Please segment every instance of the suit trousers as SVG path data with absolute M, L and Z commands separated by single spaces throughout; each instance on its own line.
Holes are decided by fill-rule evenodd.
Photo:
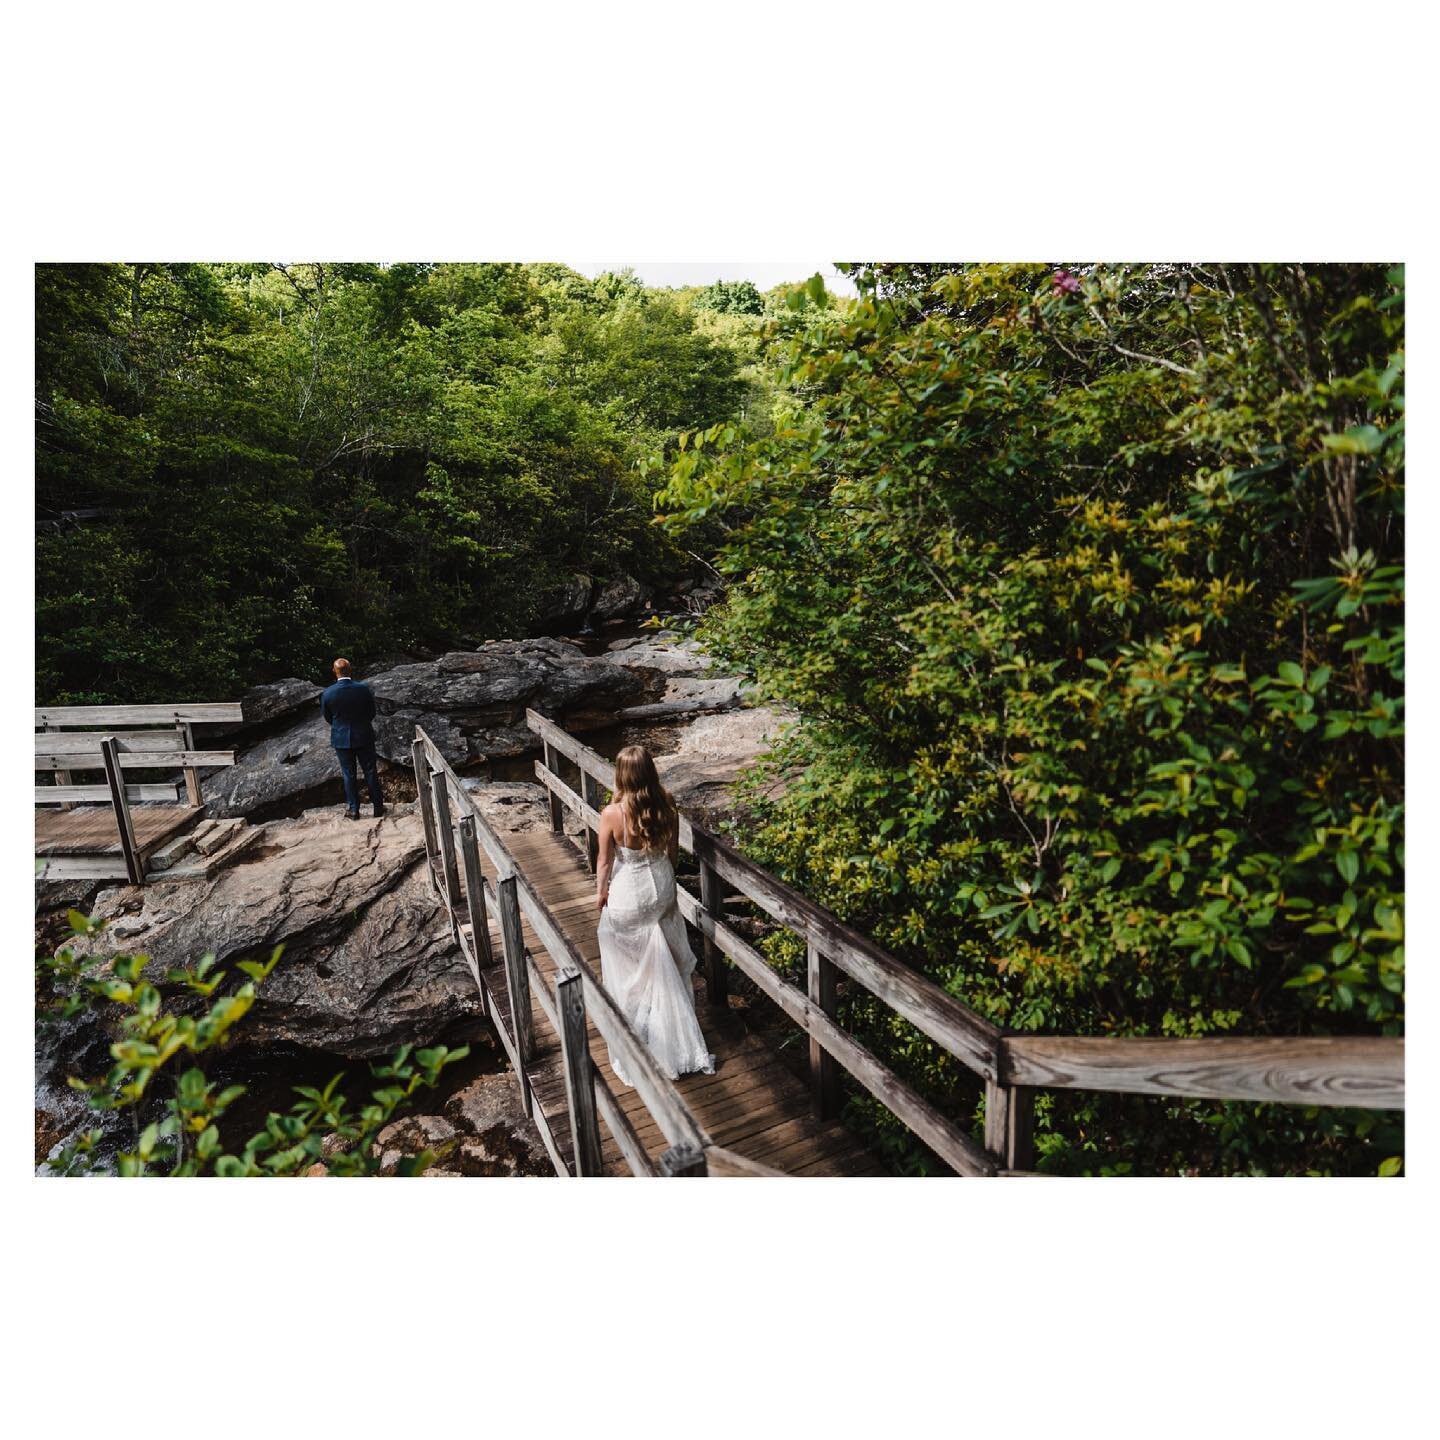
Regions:
M 383 804 L 383 797 L 377 772 L 376 753 L 373 745 L 362 747 L 334 747 L 341 769 L 347 808 L 352 814 L 359 811 L 359 793 L 356 774 L 357 761 L 363 771 L 365 782 L 373 807 L 378 810 Z

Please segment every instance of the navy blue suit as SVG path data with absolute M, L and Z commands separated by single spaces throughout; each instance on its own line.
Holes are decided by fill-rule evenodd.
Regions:
M 320 699 L 322 716 L 331 726 L 331 743 L 339 759 L 348 812 L 358 814 L 359 796 L 356 774 L 357 760 L 363 770 L 366 786 L 376 814 L 383 812 L 383 797 L 377 771 L 372 720 L 376 712 L 374 698 L 368 686 L 349 677 L 342 677 L 322 692 Z

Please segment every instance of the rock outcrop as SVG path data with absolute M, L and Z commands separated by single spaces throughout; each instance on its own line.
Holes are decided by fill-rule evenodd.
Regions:
M 235 765 L 201 775 L 202 796 L 209 815 L 216 817 L 246 816 L 264 819 L 280 808 L 302 802 L 312 805 L 343 802 L 343 790 L 335 755 L 329 744 L 329 731 L 317 711 L 279 733 L 264 737 L 240 749 Z
M 284 679 L 251 688 L 240 697 L 245 727 L 267 724 L 280 717 L 304 708 L 313 709 L 318 715 L 318 699 L 322 687 L 296 676 Z
M 733 809 L 731 786 L 770 746 L 794 715 L 779 709 L 759 707 L 693 718 L 676 732 L 674 748 L 656 756 L 656 766 L 663 783 L 673 792 L 679 805 L 705 824 L 713 826 L 719 817 Z
M 517 833 L 550 830 L 550 815 L 547 791 L 537 782 L 509 781 L 489 781 L 477 778 L 462 780 L 464 786 L 484 818 L 498 831 Z M 578 817 L 568 810 L 563 813 L 566 833 L 579 836 L 584 827 Z
M 593 618 L 602 622 L 623 618 L 637 613 L 650 593 L 639 581 L 628 575 L 614 580 L 602 587 L 593 600 L 591 614 Z
M 383 1129 L 375 1139 L 381 1174 L 392 1173 L 402 1159 L 428 1149 L 439 1153 L 439 1158 L 424 1174 L 428 1177 L 492 1176 L 550 1176 L 555 1173 L 535 1125 L 525 1114 L 517 1083 L 505 1072 L 482 1075 L 446 1099 L 442 1115 L 424 1114 L 404 1117 Z
M 491 642 L 473 651 L 452 651 L 433 660 L 406 663 L 365 677 L 378 704 L 375 725 L 377 754 L 391 765 L 409 770 L 415 727 L 420 724 L 452 765 L 459 767 L 538 751 L 539 743 L 523 722 L 526 708 L 535 708 L 578 732 L 612 723 L 618 710 L 659 695 L 665 682 L 657 667 L 589 656 L 573 645 L 545 636 L 531 640 Z M 341 803 L 342 788 L 327 729 L 316 708 L 285 728 L 242 747 L 235 766 L 203 776 L 202 793 L 211 815 L 268 818 L 306 806 Z
M 639 700 L 648 687 L 645 677 L 607 658 L 586 656 L 578 647 L 550 637 L 518 641 L 494 641 L 474 651 L 453 651 L 432 662 L 397 667 L 368 679 L 381 713 L 403 717 L 441 714 L 471 741 L 471 759 L 497 753 L 522 753 L 534 743 L 524 727 L 524 710 L 532 707 L 570 727 L 581 729 L 609 722 L 616 709 Z M 519 750 L 506 750 L 507 737 L 518 732 Z
M 95 912 L 109 923 L 103 936 L 80 943 L 92 952 L 140 951 L 150 956 L 158 970 L 191 962 L 212 950 L 221 963 L 268 955 L 277 944 L 285 946 L 285 956 L 266 982 L 238 1042 L 251 1047 L 283 1042 L 354 1058 L 387 1054 L 402 1043 L 429 1044 L 458 1022 L 480 1017 L 475 988 L 424 874 L 422 829 L 413 805 L 405 805 L 380 820 L 350 822 L 340 814 L 311 812 L 293 820 L 269 822 L 238 860 L 212 877 L 106 890 L 98 898 Z
M 711 659 L 696 641 L 683 638 L 675 631 L 659 631 L 652 635 L 624 638 L 607 646 L 607 654 L 616 662 L 628 668 L 652 671 L 668 679 L 699 678 L 709 674 Z

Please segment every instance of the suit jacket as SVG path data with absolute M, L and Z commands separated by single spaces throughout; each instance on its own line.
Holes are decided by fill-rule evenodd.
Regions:
M 368 686 L 345 676 L 321 692 L 320 703 L 323 718 L 331 725 L 331 745 L 335 748 L 373 748 L 374 738 L 371 722 L 376 712 L 374 698 Z

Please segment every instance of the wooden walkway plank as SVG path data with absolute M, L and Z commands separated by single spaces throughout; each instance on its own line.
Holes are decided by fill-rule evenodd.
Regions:
M 877 1156 L 836 1121 L 820 1121 L 812 1115 L 809 1088 L 778 1058 L 768 1038 L 748 1031 L 733 1013 L 710 1008 L 703 978 L 696 973 L 697 1013 L 716 1062 L 715 1073 L 680 1076 L 675 1087 L 714 1142 L 736 1153 L 738 1160 L 791 1174 L 847 1174 L 881 1165 Z M 506 834 L 505 842 L 515 863 L 544 902 L 563 934 L 596 969 L 600 969 L 593 876 L 579 847 L 566 835 L 542 831 Z M 567 1166 L 573 1169 L 574 1153 L 568 1118 L 560 1041 L 537 995 L 533 1011 L 534 1058 L 527 1071 L 534 1102 Z M 598 1084 L 605 1084 L 653 1164 L 670 1147 L 639 1093 L 616 1078 L 605 1043 L 592 1023 L 586 1029 Z M 522 919 L 521 938 L 552 994 L 557 967 L 528 922 Z M 606 1175 L 629 1175 L 631 1167 L 601 1114 L 601 1162 Z M 511 1026 L 511 1006 L 501 965 L 487 969 L 498 1025 Z M 502 954 L 502 941 L 493 913 L 488 915 L 492 953 Z M 481 854 L 481 868 L 492 887 L 500 880 L 489 857 Z
M 80 809 L 36 811 L 35 820 L 35 854 L 40 856 L 55 855 L 121 856 L 123 852 L 114 810 L 110 806 Z M 178 807 L 173 805 L 134 805 L 130 810 L 138 851 L 142 856 L 194 826 L 204 814 L 203 808 Z

